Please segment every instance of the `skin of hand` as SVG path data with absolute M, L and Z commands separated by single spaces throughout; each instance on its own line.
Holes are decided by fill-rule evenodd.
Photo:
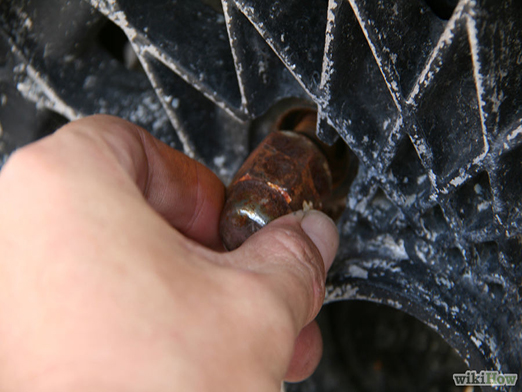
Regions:
M 278 391 L 283 378 L 295 381 L 309 376 L 321 357 L 322 341 L 314 319 L 323 302 L 325 273 L 333 261 L 338 244 L 338 231 L 331 220 L 317 211 L 295 213 L 273 221 L 233 252 L 224 252 L 218 235 L 218 221 L 224 199 L 224 186 L 210 170 L 152 137 L 144 130 L 119 118 L 97 115 L 70 123 L 53 134 L 14 153 L 0 173 L 0 371 L 0 391 L 8 392 L 246 391 Z

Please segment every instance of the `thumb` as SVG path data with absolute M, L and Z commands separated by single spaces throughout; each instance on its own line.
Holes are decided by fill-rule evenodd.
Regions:
M 300 211 L 284 216 L 272 222 L 249 238 L 241 247 L 228 254 L 234 257 L 234 262 L 242 267 L 259 273 L 265 277 L 268 288 L 272 294 L 276 296 L 277 301 L 287 309 L 293 321 L 296 336 L 302 328 L 313 320 L 321 308 L 324 298 L 324 290 L 326 273 L 331 265 L 335 256 L 339 242 L 338 231 L 333 221 L 323 213 L 315 210 L 311 210 L 306 212 Z

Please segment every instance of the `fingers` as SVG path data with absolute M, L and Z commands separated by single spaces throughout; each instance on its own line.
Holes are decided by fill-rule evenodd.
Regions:
M 339 242 L 337 229 L 333 221 L 321 212 L 312 210 L 305 213 L 299 212 L 285 216 L 274 221 L 248 239 L 241 247 L 228 254 L 234 259 L 234 263 L 259 273 L 264 277 L 271 293 L 276 295 L 279 304 L 285 307 L 294 324 L 296 336 L 300 330 L 314 319 L 322 305 L 324 297 L 324 288 L 326 272 L 333 262 Z
M 316 321 L 313 321 L 302 329 L 296 340 L 293 355 L 285 377 L 285 381 L 292 382 L 299 382 L 311 376 L 317 367 L 322 357 L 323 347 L 321 333 L 318 325 Z
M 65 160 L 81 161 L 86 165 L 117 177 L 121 173 L 136 185 L 151 206 L 173 226 L 189 238 L 214 249 L 221 249 L 222 245 L 218 232 L 218 222 L 224 199 L 224 187 L 220 180 L 206 167 L 154 138 L 142 128 L 119 118 L 103 115 L 98 115 L 85 118 L 68 124 L 47 139 L 40 142 L 62 147 L 71 152 L 61 150 Z M 65 143 L 57 142 L 57 139 L 68 139 Z
M 278 317 L 293 322 L 292 327 L 296 338 L 290 362 L 284 379 L 291 382 L 301 381 L 311 375 L 319 363 L 322 353 L 322 340 L 319 328 L 314 319 L 322 305 L 324 298 L 325 276 L 335 257 L 339 241 L 337 229 L 333 221 L 321 212 L 312 210 L 305 213 L 301 211 L 275 220 L 247 240 L 241 247 L 226 255 L 233 258 L 233 263 L 247 269 L 255 271 L 264 278 L 271 295 L 275 295 L 277 303 L 273 308 L 284 308 L 284 313 Z

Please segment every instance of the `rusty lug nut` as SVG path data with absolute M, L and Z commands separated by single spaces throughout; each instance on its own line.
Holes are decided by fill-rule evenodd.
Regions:
M 323 210 L 323 202 L 332 196 L 332 172 L 327 156 L 311 138 L 315 136 L 316 112 L 306 114 L 294 128 L 294 131 L 272 131 L 251 154 L 239 170 L 227 190 L 227 199 L 220 220 L 220 232 L 225 247 L 229 250 L 236 249 L 249 237 L 274 219 L 294 211 L 312 209 Z

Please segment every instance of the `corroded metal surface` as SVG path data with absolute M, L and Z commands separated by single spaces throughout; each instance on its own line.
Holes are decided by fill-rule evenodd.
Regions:
M 251 154 L 238 171 L 227 190 L 227 198 L 220 221 L 220 232 L 226 248 L 232 250 L 240 246 L 247 238 L 273 220 L 288 213 L 300 210 L 316 209 L 324 212 L 334 219 L 338 219 L 345 207 L 347 193 L 357 170 L 356 160 L 343 142 L 339 141 L 330 146 L 318 139 L 316 135 L 317 113 L 312 109 L 297 107 L 282 114 L 273 125 L 274 131 L 270 133 Z
M 251 235 L 273 220 L 290 212 L 305 209 L 323 209 L 323 199 L 331 194 L 332 186 L 331 172 L 326 159 L 320 150 L 307 137 L 296 132 L 286 131 L 277 131 L 270 134 L 251 155 L 240 169 L 227 190 L 227 199 L 220 222 L 220 230 L 225 246 L 230 250 L 237 248 Z

